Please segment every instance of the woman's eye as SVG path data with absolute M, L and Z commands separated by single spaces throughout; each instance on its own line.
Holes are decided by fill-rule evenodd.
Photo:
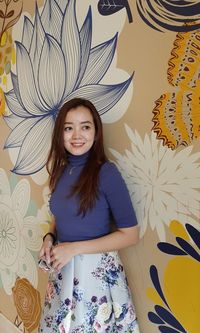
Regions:
M 90 126 L 88 125 L 84 125 L 83 128 L 83 130 L 89 130 L 90 128 Z
M 68 132 L 72 130 L 72 127 L 68 126 L 64 128 L 64 131 Z

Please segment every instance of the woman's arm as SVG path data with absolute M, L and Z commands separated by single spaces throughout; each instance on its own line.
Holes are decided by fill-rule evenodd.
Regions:
M 43 243 L 39 254 L 39 258 L 43 258 L 48 262 L 46 263 L 50 264 L 50 255 L 51 249 L 53 245 L 54 241 L 53 237 L 50 235 L 52 234 L 56 237 L 56 227 L 55 218 L 53 217 L 50 225 L 48 233 L 44 237 Z M 49 233 L 51 234 L 48 234 Z
M 137 243 L 139 238 L 139 235 L 138 226 L 134 226 L 134 227 L 125 228 L 121 228 L 105 236 L 96 239 L 84 241 L 77 242 L 73 243 L 75 254 L 80 254 L 95 253 L 111 251 L 119 250 L 128 247 Z
M 121 228 L 105 236 L 96 239 L 90 240 L 81 241 L 73 242 L 67 242 L 61 243 L 54 247 L 51 252 L 51 260 L 53 263 L 53 267 L 57 270 L 59 270 L 71 260 L 75 256 L 81 254 L 88 254 L 106 252 L 118 250 L 125 248 L 137 243 L 139 236 L 138 225 L 133 227 L 125 228 Z

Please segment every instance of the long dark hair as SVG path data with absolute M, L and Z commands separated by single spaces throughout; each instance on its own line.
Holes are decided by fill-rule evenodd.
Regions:
M 46 165 L 49 176 L 49 182 L 50 192 L 54 191 L 57 183 L 68 163 L 67 157 L 67 153 L 64 146 L 63 137 L 64 124 L 67 113 L 72 109 L 75 109 L 80 106 L 86 107 L 92 115 L 95 127 L 95 140 L 90 150 L 90 154 L 77 182 L 72 188 L 71 195 L 78 195 L 80 202 L 78 214 L 82 214 L 85 215 L 87 211 L 93 207 L 98 196 L 99 172 L 101 167 L 107 160 L 104 149 L 103 140 L 103 132 L 101 119 L 94 105 L 88 100 L 81 98 L 75 98 L 66 102 L 61 108 L 57 116 L 53 133 L 51 146 Z

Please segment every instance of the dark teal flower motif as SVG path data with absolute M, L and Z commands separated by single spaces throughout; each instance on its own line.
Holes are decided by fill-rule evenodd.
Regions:
M 200 262 L 200 255 L 192 245 L 182 238 L 180 237 L 176 237 L 177 244 L 181 247 L 178 247 L 172 244 L 165 242 L 159 242 L 157 246 L 163 252 L 172 255 L 181 256 L 185 256 L 189 255 L 190 256 L 199 262 Z M 191 238 L 198 248 L 199 250 L 200 248 L 200 232 L 190 224 L 186 224 L 185 226 Z
M 34 174 L 44 167 L 50 146 L 52 133 L 58 110 L 66 101 L 76 97 L 82 97 L 91 100 L 101 115 L 109 111 L 121 98 L 126 91 L 132 80 L 132 76 L 125 81 L 117 84 L 108 85 L 101 83 L 111 64 L 116 50 L 117 34 L 111 39 L 93 47 L 92 42 L 92 14 L 90 8 L 83 24 L 80 29 L 77 22 L 75 10 L 76 0 L 65 1 L 47 0 L 40 15 L 36 4 L 34 24 L 25 15 L 23 28 L 22 41 L 16 43 L 16 74 L 11 72 L 13 89 L 5 94 L 10 114 L 4 118 L 6 122 L 12 131 L 6 141 L 5 148 L 18 148 L 18 156 L 12 172 L 22 175 Z
M 159 31 L 168 30 L 179 32 L 186 32 L 196 30 L 200 28 L 200 6 L 199 1 L 183 0 L 184 1 L 166 0 L 137 0 L 137 8 L 140 15 L 144 22 L 152 28 Z
M 187 333 L 186 331 L 180 323 L 173 315 L 171 312 L 169 305 L 168 305 L 163 293 L 160 283 L 157 269 L 153 264 L 150 268 L 150 273 L 151 279 L 156 290 L 162 300 L 165 304 L 167 308 L 167 309 L 162 306 L 156 304 L 154 308 L 155 312 L 149 312 L 148 315 L 149 320 L 153 323 L 158 325 L 159 331 L 163 333 Z
M 107 15 L 111 15 L 123 9 L 126 9 L 127 14 L 129 22 L 129 23 L 133 22 L 133 20 L 131 10 L 129 5 L 128 0 L 106 0 L 108 1 L 103 0 L 99 0 L 98 5 L 98 9 L 100 13 L 101 14 L 107 16 Z

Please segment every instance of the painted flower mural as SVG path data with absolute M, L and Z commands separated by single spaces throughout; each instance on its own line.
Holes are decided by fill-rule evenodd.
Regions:
M 102 81 L 114 57 L 117 39 L 117 35 L 105 42 L 92 47 L 92 16 L 90 7 L 84 22 L 80 29 L 78 25 L 75 10 L 76 0 L 69 1 L 66 6 L 61 0 L 60 5 L 55 1 L 46 1 L 41 15 L 36 7 L 34 24 L 25 16 L 24 21 L 22 42 L 16 42 L 16 74 L 11 73 L 13 89 L 5 94 L 7 105 L 11 113 L 4 118 L 12 131 L 6 141 L 5 148 L 18 148 L 18 153 L 13 172 L 23 175 L 33 174 L 42 169 L 46 162 L 48 152 L 50 147 L 51 137 L 57 112 L 63 103 L 71 98 L 79 96 L 91 99 L 101 115 L 110 110 L 121 98 L 130 84 L 132 76 L 123 82 L 111 85 L 103 84 Z
M 22 179 L 18 182 L 13 191 L 12 191 L 6 174 L 4 170 L 0 168 L 0 277 L 6 293 L 11 294 L 17 277 L 26 278 L 31 282 L 34 287 L 37 287 L 38 277 L 37 269 L 35 261 L 31 251 L 38 251 L 41 246 L 41 231 L 37 219 L 33 216 L 26 216 L 30 201 L 30 187 L 29 183 L 26 179 Z
M 189 222 L 195 226 L 198 226 L 199 210 L 200 167 L 198 162 L 200 157 L 200 153 L 192 153 L 192 146 L 185 148 L 178 152 L 173 151 L 164 146 L 156 139 L 156 136 L 153 132 L 150 137 L 146 134 L 143 141 L 138 133 L 126 125 L 125 128 L 132 145 L 132 151 L 126 150 L 124 155 L 122 155 L 114 149 L 109 149 L 116 159 L 117 164 L 123 175 L 129 189 L 133 202 L 139 223 L 141 227 L 141 236 L 143 236 L 149 224 L 152 229 L 156 229 L 160 240 L 165 240 L 165 225 L 169 225 L 169 221 L 176 219 L 180 219 L 184 224 Z
M 162 140 L 163 144 L 172 149 L 176 149 L 182 145 L 185 146 L 189 145 L 200 137 L 200 117 L 199 110 L 200 104 L 199 100 L 200 92 L 199 65 L 200 67 L 200 30 L 186 33 L 178 33 L 174 41 L 171 56 L 168 62 L 167 77 L 170 87 L 169 91 L 165 92 L 155 102 L 155 106 L 153 110 L 153 118 L 152 120 L 154 124 L 152 130 L 157 134 L 157 138 Z
M 41 314 L 41 302 L 40 295 L 39 291 L 34 288 L 33 287 L 27 279 L 23 278 L 21 279 L 17 279 L 15 285 L 12 290 L 13 292 L 14 303 L 16 307 L 19 316 L 23 322 L 24 326 L 27 330 L 28 332 L 32 332 L 34 329 L 38 327 L 39 322 Z
M 156 266 L 152 265 L 150 269 L 150 275 L 154 288 L 148 288 L 147 293 L 148 297 L 155 303 L 154 312 L 150 311 L 148 314 L 149 320 L 158 327 L 159 331 L 163 333 L 198 333 L 199 331 L 200 288 L 199 286 L 200 266 L 200 256 L 199 252 L 200 246 L 200 231 L 189 224 L 186 224 L 184 228 L 179 221 L 172 221 L 170 225 L 170 229 L 175 235 L 178 246 L 170 243 L 164 242 L 157 243 L 160 251 L 171 256 L 165 268 L 162 285 L 161 284 Z
M 150 1 L 146 0 L 137 0 L 136 2 L 139 15 L 146 24 L 152 28 L 159 31 L 165 31 L 169 30 L 174 31 L 190 31 L 195 30 L 200 28 L 200 18 L 199 20 L 200 9 L 199 2 L 195 0 L 185 0 L 181 1 L 167 0 L 154 0 Z M 186 22 L 189 23 L 186 27 Z
M 47 186 L 43 188 L 43 190 L 42 195 L 44 204 L 42 206 L 37 212 L 37 218 L 39 222 L 40 220 L 40 225 L 45 234 L 48 232 L 49 228 L 49 224 L 51 223 L 52 219 L 52 213 L 50 212 L 49 203 L 49 199 L 50 191 L 48 187 Z

